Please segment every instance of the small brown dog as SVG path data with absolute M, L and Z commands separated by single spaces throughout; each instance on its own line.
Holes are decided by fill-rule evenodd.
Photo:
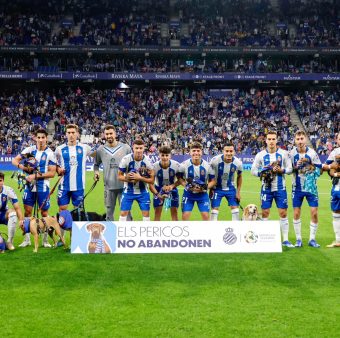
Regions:
M 105 227 L 103 224 L 99 223 L 89 223 L 87 226 L 87 231 L 91 234 L 90 241 L 88 245 L 88 252 L 91 253 L 111 253 L 111 249 L 107 243 L 103 235 L 104 230 L 105 232 Z
M 258 208 L 255 204 L 250 204 L 246 206 L 243 211 L 243 215 L 242 220 L 251 221 L 255 221 L 259 219 Z
M 307 158 L 303 158 L 299 160 L 301 162 L 301 166 L 298 169 L 298 173 L 304 175 L 312 172 L 315 171 L 315 165 L 311 163 L 309 159 Z
M 34 239 L 34 248 L 33 252 L 38 252 L 39 240 L 39 234 L 42 233 L 47 232 L 52 239 L 56 248 L 58 242 L 54 236 L 54 230 L 57 236 L 58 235 L 65 248 L 66 245 L 60 229 L 59 223 L 55 217 L 47 216 L 48 217 L 36 218 L 34 217 L 26 218 L 21 228 L 24 234 L 29 233 L 33 235 Z

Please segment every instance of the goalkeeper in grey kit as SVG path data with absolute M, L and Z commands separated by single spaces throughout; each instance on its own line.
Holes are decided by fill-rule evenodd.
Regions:
M 94 168 L 94 176 L 95 180 L 99 180 L 99 166 L 103 163 L 104 189 L 104 195 L 106 210 L 106 221 L 114 221 L 114 213 L 117 200 L 120 202 L 123 189 L 123 182 L 118 180 L 118 167 L 121 160 L 124 156 L 131 153 L 131 149 L 129 145 L 116 141 L 116 131 L 114 125 L 106 125 L 104 131 L 104 135 L 106 142 L 105 144 L 100 146 L 92 155 L 95 159 Z M 129 214 L 127 220 L 131 220 L 131 214 Z

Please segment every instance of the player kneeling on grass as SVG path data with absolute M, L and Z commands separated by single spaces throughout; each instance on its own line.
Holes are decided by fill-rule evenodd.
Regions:
M 23 219 L 22 211 L 19 204 L 18 199 L 13 189 L 9 187 L 4 185 L 4 177 L 5 177 L 4 173 L 0 172 L 0 224 L 7 225 L 8 229 L 8 240 L 6 244 L 8 250 L 14 250 L 13 241 L 15 233 L 17 220 L 19 220 L 22 225 Z M 8 209 L 8 200 L 12 203 L 14 209 Z
M 70 233 L 70 241 L 71 243 L 72 235 L 72 228 L 73 220 L 71 212 L 68 210 L 62 210 L 57 213 L 56 217 L 61 230 L 62 235 L 64 238 L 65 240 L 65 231 L 69 231 Z M 57 246 L 60 247 L 64 245 L 65 244 L 61 241 L 58 241 Z
M 231 209 L 232 216 L 232 220 L 239 220 L 239 213 L 240 193 L 242 182 L 242 174 L 243 164 L 238 158 L 234 156 L 235 152 L 233 144 L 229 142 L 223 147 L 223 154 L 215 156 L 210 163 L 211 167 L 214 171 L 216 185 L 210 191 L 210 195 L 212 211 L 211 213 L 210 220 L 217 221 L 218 217 L 219 209 L 221 202 L 224 197 L 226 198 Z M 234 179 L 237 172 L 237 190 L 235 187 Z
M 61 229 L 65 231 L 70 231 L 70 240 L 71 242 L 72 232 L 72 225 L 73 221 L 71 213 L 69 210 L 61 210 L 56 216 L 58 222 Z
M 177 175 L 179 171 L 179 164 L 177 161 L 171 160 L 171 151 L 170 147 L 162 146 L 159 150 L 160 160 L 154 164 L 155 180 L 155 184 L 150 186 L 150 190 L 154 195 L 153 204 L 155 211 L 155 221 L 160 221 L 163 208 L 167 209 L 170 208 L 171 212 L 171 217 L 172 221 L 177 221 L 178 217 L 177 212 L 179 204 L 179 196 L 177 187 L 180 183 L 177 179 Z
M 190 219 L 190 215 L 196 201 L 203 220 L 209 220 L 210 203 L 207 189 L 211 189 L 216 184 L 214 172 L 208 162 L 202 159 L 202 145 L 198 142 L 194 142 L 190 147 L 190 152 L 191 158 L 183 162 L 180 166 L 178 177 L 181 183 L 185 188 L 182 199 L 182 219 L 186 221 Z
M 124 182 L 124 188 L 121 201 L 121 209 L 119 221 L 126 221 L 128 214 L 131 210 L 133 201 L 137 201 L 142 212 L 143 217 L 143 221 L 150 221 L 149 213 L 150 211 L 150 196 L 148 190 L 148 184 L 154 184 L 154 173 L 153 166 L 148 157 L 144 155 L 145 145 L 142 139 L 136 139 L 133 144 L 133 153 L 123 157 L 119 165 L 118 178 L 120 181 Z

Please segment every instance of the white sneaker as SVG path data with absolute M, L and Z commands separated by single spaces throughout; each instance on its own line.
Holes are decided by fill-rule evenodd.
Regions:
M 31 242 L 26 240 L 25 240 L 18 246 L 23 248 L 24 247 L 31 246 Z
M 46 242 L 44 244 L 43 242 L 43 247 L 46 248 L 51 248 L 52 246 L 50 243 Z
M 7 242 L 6 245 L 8 249 L 8 250 L 12 251 L 16 248 L 14 246 L 11 242 Z

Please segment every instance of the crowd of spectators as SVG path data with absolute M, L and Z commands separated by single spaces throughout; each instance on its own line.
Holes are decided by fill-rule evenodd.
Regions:
M 206 73 L 220 73 L 229 72 L 252 73 L 334 73 L 339 72 L 339 66 L 335 58 L 327 57 L 320 58 L 308 57 L 303 58 L 254 57 L 244 57 L 228 56 L 216 58 L 191 57 L 183 58 L 155 56 L 151 57 L 139 57 L 110 55 L 80 56 L 76 57 L 72 56 L 42 56 L 38 58 L 35 56 L 19 56 L 12 55 L 2 58 L 0 65 L 0 71 L 35 71 L 54 72 L 61 71 L 84 72 L 120 72 L 139 73 L 156 72 L 160 73 L 173 72 Z
M 0 4 L 0 46 L 27 45 L 46 45 L 61 44 L 57 34 L 53 31 L 55 24 L 58 27 L 63 18 L 67 15 L 71 15 L 73 23 L 75 18 L 77 18 L 78 11 L 74 10 L 80 5 L 81 1 L 75 0 L 48 0 L 47 2 L 42 0 L 13 0 L 6 2 L 2 1 Z
M 161 38 L 160 22 L 149 14 L 145 14 L 138 16 L 134 14 L 113 19 L 111 15 L 107 15 L 96 17 L 91 16 L 82 20 L 81 30 L 79 35 L 70 37 L 69 43 L 73 45 L 113 45 L 136 46 L 146 45 L 153 46 L 157 46 L 166 45 L 166 40 Z
M 172 40 L 179 40 L 182 46 L 254 46 L 277 47 L 337 47 L 340 43 L 340 21 L 338 17 L 340 6 L 338 1 L 328 0 L 327 2 L 315 0 L 279 0 L 277 8 L 273 7 L 269 0 L 252 1 L 248 0 L 195 0 L 179 1 L 174 6 L 166 2 L 151 0 L 117 0 L 113 2 L 106 0 L 98 0 L 94 2 L 89 0 L 50 0 L 46 3 L 41 0 L 14 0 L 7 5 L 0 7 L 0 45 L 56 45 L 62 44 L 107 46 L 111 45 L 132 46 L 154 45 L 159 46 L 169 46 Z M 53 25 L 60 23 L 59 29 L 53 31 Z M 166 24 L 164 32 L 163 23 Z
M 36 14 L 30 15 L 25 14 L 7 15 L 3 11 L 0 15 L 0 46 L 9 45 L 46 45 L 51 43 L 52 25 L 54 18 L 51 16 L 47 17 L 43 17 Z
M 283 21 L 293 26 L 296 31 L 290 36 L 287 32 L 287 42 L 286 46 L 307 47 L 336 47 L 340 45 L 340 16 L 339 18 L 340 5 L 339 1 L 334 0 L 324 1 L 311 0 L 311 1 L 296 0 L 280 1 L 280 11 Z
M 32 132 L 38 124 L 48 129 L 50 142 L 54 147 L 64 142 L 65 129 L 66 123 L 76 123 L 82 129 L 82 135 L 92 135 L 93 147 L 102 141 L 102 129 L 105 124 L 110 123 L 116 126 L 118 136 L 121 140 L 130 144 L 137 137 L 142 137 L 147 143 L 148 152 L 153 152 L 164 142 L 170 143 L 174 154 L 187 154 L 189 144 L 195 139 L 200 139 L 204 146 L 204 153 L 212 155 L 220 152 L 226 140 L 233 140 L 237 153 L 254 154 L 261 150 L 264 144 L 264 133 L 270 129 L 278 130 L 280 146 L 288 150 L 292 148 L 292 137 L 297 128 L 291 124 L 289 112 L 291 108 L 291 100 L 281 92 L 272 90 L 231 90 L 222 97 L 214 96 L 207 91 L 183 89 L 139 89 L 123 92 L 116 89 L 104 90 L 95 89 L 87 91 L 80 89 L 63 88 L 53 92 L 41 92 L 21 91 L 11 95 L 1 95 L 0 99 L 1 127 L 0 154 L 16 154 L 32 142 Z M 303 95 L 292 95 L 292 101 L 320 154 L 320 147 L 332 138 L 339 129 L 339 97 L 333 93 L 326 95 L 321 92 L 314 92 Z M 328 144 L 327 153 L 331 150 Z
M 286 0 L 278 1 L 279 8 L 273 8 L 270 1 L 265 0 L 257 1 L 226 1 L 225 6 L 221 6 L 221 2 L 217 0 L 206 2 L 193 0 L 183 2 L 179 1 L 178 5 L 181 9 L 181 21 L 189 23 L 190 33 L 188 37 L 184 37 L 181 42 L 183 45 L 206 46 L 254 46 L 277 47 L 320 47 L 339 46 L 340 39 L 339 2 L 331 1 L 326 2 L 314 0 L 310 1 L 296 0 Z
M 332 150 L 333 144 L 334 134 L 340 131 L 340 96 L 338 91 L 327 94 L 323 91 L 307 91 L 302 94 L 298 95 L 297 94 L 292 96 L 292 101 L 296 110 L 299 115 L 305 129 L 309 133 L 311 142 L 314 148 L 317 150 L 318 154 L 323 155 L 327 154 Z

